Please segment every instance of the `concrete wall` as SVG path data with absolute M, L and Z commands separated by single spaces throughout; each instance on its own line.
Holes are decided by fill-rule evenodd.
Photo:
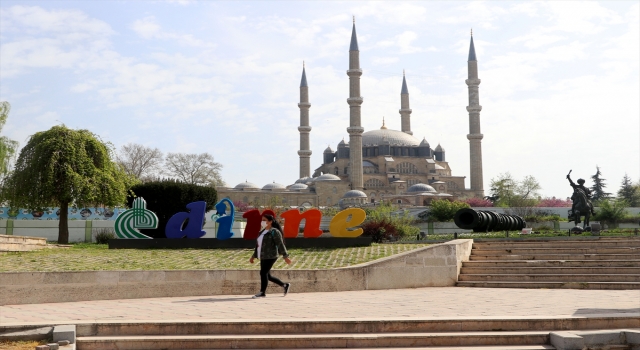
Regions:
M 0 305 L 44 303 L 89 300 L 124 299 L 158 297 L 253 294 L 259 290 L 259 270 L 180 270 L 174 271 L 109 271 L 0 273 Z M 293 285 L 292 292 L 319 292 L 448 286 L 456 285 L 462 261 L 468 261 L 473 240 L 455 240 L 446 243 L 434 245 L 359 265 L 343 268 L 323 270 L 275 270 L 272 274 Z M 266 293 L 282 293 L 281 288 L 272 284 Z

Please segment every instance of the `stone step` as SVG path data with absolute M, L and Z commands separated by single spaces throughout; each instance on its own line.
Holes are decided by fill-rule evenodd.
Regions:
M 174 335 L 271 334 L 373 333 L 402 332 L 442 332 L 499 331 L 582 330 L 621 328 L 640 328 L 640 318 L 619 314 L 613 315 L 594 316 L 587 318 L 566 316 L 546 317 L 462 318 L 444 319 L 440 318 L 430 319 L 387 319 L 383 320 L 373 319 L 292 320 L 248 321 L 225 320 L 215 321 L 185 321 L 181 322 L 171 321 L 144 321 L 76 322 L 76 331 L 78 336 L 115 336 Z
M 136 350 L 167 349 L 254 349 L 258 348 L 281 349 L 322 348 L 409 347 L 433 347 L 511 345 L 540 345 L 549 344 L 549 331 L 520 331 L 514 332 L 505 331 L 501 332 L 432 332 L 355 333 L 311 334 L 277 334 L 203 335 L 162 335 L 78 337 L 76 341 L 78 350 Z
M 518 345 L 498 346 L 492 345 L 494 346 L 465 346 L 439 347 L 409 347 L 411 348 L 403 347 L 387 347 L 383 349 L 390 350 L 555 350 L 556 348 L 550 345 Z M 379 350 L 382 348 L 359 348 L 359 350 Z M 333 348 L 339 350 L 346 350 L 351 348 Z M 300 350 L 312 350 L 310 349 L 297 349 Z M 608 350 L 620 350 L 612 348 Z M 267 350 L 265 349 L 255 349 L 258 350 Z
M 640 259 L 640 247 L 626 247 L 604 248 L 556 248 L 552 247 L 548 248 L 527 248 L 515 247 L 513 248 L 498 249 L 488 250 L 472 249 L 471 255 L 499 255 L 520 254 L 518 255 L 539 254 L 543 255 L 552 254 L 615 254 L 636 255 Z
M 536 282 L 502 281 L 459 281 L 456 286 L 463 287 L 499 288 L 524 288 L 547 289 L 589 289 L 612 290 L 640 290 L 640 282 Z
M 575 282 L 579 283 L 586 282 L 631 282 L 640 283 L 640 274 L 576 274 L 572 275 L 562 274 L 539 274 L 535 275 L 525 274 L 461 274 L 459 277 L 459 281 L 489 281 L 512 282 Z
M 637 267 L 569 267 L 565 266 L 543 267 L 534 267 L 530 266 L 524 267 L 468 267 L 464 265 L 461 270 L 461 274 L 528 274 L 532 275 L 543 274 L 565 274 L 576 275 L 594 274 L 598 275 L 607 274 L 634 274 L 640 276 L 640 265 Z
M 640 259 L 638 260 L 526 260 L 522 261 L 516 260 L 479 260 L 463 262 L 463 267 L 476 268 L 487 267 L 485 268 L 501 267 L 505 268 L 520 267 L 640 267 Z
M 549 247 L 595 247 L 640 247 L 640 237 L 635 238 L 619 239 L 608 239 L 604 238 L 584 240 L 573 240 L 569 239 L 561 240 L 550 240 L 546 241 L 542 240 L 493 241 L 474 241 L 473 246 L 474 249 L 485 249 L 509 247 L 527 247 L 534 248 L 538 247 L 542 248 Z
M 639 256 L 635 254 L 524 254 L 520 255 L 516 254 L 502 255 L 472 255 L 468 258 L 473 261 L 484 260 L 522 260 L 520 261 L 529 260 L 607 260 L 638 260 Z

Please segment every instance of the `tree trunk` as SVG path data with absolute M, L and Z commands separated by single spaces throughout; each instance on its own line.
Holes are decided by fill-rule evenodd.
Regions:
M 68 203 L 61 203 L 60 210 L 59 225 L 59 229 L 58 244 L 68 244 L 69 242 L 68 216 Z

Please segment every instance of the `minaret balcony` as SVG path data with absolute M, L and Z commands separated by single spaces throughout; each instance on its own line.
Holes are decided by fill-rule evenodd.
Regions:
M 482 106 L 478 105 L 476 106 L 467 106 L 466 108 L 468 112 L 480 112 L 482 110 Z
M 399 112 L 401 114 L 410 114 L 412 113 L 412 109 L 400 109 Z
M 346 129 L 349 134 L 352 135 L 362 134 L 364 132 L 364 128 L 360 126 L 351 126 Z
M 311 104 L 308 102 L 300 102 L 299 104 L 298 102 L 298 107 L 301 108 L 310 108 Z
M 298 129 L 299 132 L 304 133 L 309 133 L 312 129 L 312 127 L 308 126 L 299 126 Z
M 361 105 L 363 102 L 363 97 L 349 97 L 351 98 L 347 98 L 347 103 L 350 105 Z
M 363 72 L 362 69 L 358 68 L 356 69 L 350 69 L 346 71 L 347 75 L 351 77 L 352 76 L 361 76 Z
M 483 138 L 483 134 L 468 134 L 467 136 L 468 140 L 482 140 Z
M 465 83 L 470 86 L 475 85 L 479 85 L 481 83 L 481 79 L 467 79 L 466 78 Z
M 297 152 L 299 156 L 304 157 L 310 157 L 312 153 L 312 151 L 310 150 L 300 150 Z

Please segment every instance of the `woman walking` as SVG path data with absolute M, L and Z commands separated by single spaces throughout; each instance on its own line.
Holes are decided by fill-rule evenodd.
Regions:
M 279 253 L 283 255 L 284 259 L 287 264 L 292 264 L 283 241 L 282 230 L 280 225 L 271 214 L 263 214 L 261 226 L 263 230 L 257 239 L 257 243 L 249 263 L 254 263 L 254 259 L 257 258 L 260 260 L 260 271 L 261 285 L 260 292 L 252 297 L 259 298 L 266 297 L 266 291 L 269 280 L 284 288 L 284 296 L 286 296 L 290 289 L 290 283 L 284 283 L 279 279 L 270 274 L 271 269 L 278 257 Z

